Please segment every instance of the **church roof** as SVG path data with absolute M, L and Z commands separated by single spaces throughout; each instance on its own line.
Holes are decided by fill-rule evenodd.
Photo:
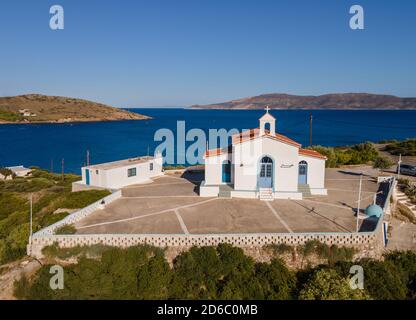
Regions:
M 326 160 L 327 158 L 328 157 L 324 156 L 318 152 L 314 150 L 306 149 L 299 149 L 299 154 L 302 155 L 312 157 L 318 158 Z
M 230 146 L 224 148 L 210 149 L 206 150 L 205 155 L 205 157 L 209 157 L 216 156 L 223 154 L 227 154 L 232 152 L 232 145 L 228 145 Z
M 232 137 L 232 141 L 233 145 L 247 141 L 252 140 L 260 136 L 260 128 L 255 128 L 257 129 L 253 129 L 247 130 L 239 134 L 233 135 Z M 283 135 L 275 133 L 273 134 L 266 130 L 264 136 L 267 136 L 277 140 L 294 146 L 300 148 L 302 145 L 293 140 Z
M 232 144 L 227 147 L 207 150 L 204 157 L 209 157 L 232 153 L 232 145 L 238 144 L 247 141 L 252 140 L 260 136 L 260 130 L 261 129 L 257 128 L 244 131 L 241 133 L 232 136 Z M 275 133 L 276 134 L 271 134 L 267 129 L 264 135 L 276 140 L 295 146 L 299 149 L 299 155 L 307 156 L 321 159 L 325 160 L 328 158 L 314 150 L 306 149 L 302 149 L 300 144 L 293 140 L 283 135 Z
M 276 120 L 276 118 L 268 112 L 267 112 L 258 120 Z

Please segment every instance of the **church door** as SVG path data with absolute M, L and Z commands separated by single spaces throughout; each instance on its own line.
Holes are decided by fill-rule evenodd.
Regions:
M 231 181 L 231 165 L 230 161 L 224 161 L 222 165 L 222 182 L 225 183 L 230 183 Z
M 298 180 L 298 184 L 307 184 L 307 177 L 308 165 L 306 161 L 301 161 L 299 164 Z
M 273 160 L 267 156 L 262 158 L 260 165 L 259 180 L 259 187 L 262 188 L 271 188 L 272 186 L 273 166 Z
M 86 185 L 90 185 L 90 174 L 89 169 L 87 169 L 85 170 L 86 180 Z

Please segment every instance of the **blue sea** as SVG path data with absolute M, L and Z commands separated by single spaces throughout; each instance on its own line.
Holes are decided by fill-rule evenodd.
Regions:
M 258 119 L 265 112 L 261 110 L 215 110 L 167 109 L 146 108 L 129 110 L 150 116 L 153 120 L 86 123 L 56 124 L 0 125 L 0 166 L 10 166 L 14 165 L 37 166 L 47 169 L 53 168 L 56 173 L 61 171 L 61 159 L 64 159 L 65 171 L 79 174 L 81 166 L 86 164 L 86 150 L 90 150 L 90 163 L 98 163 L 151 154 L 160 142 L 154 141 L 154 134 L 158 129 L 166 128 L 176 132 L 177 121 L 185 121 L 186 131 L 197 127 L 208 133 L 208 129 L 245 129 L 258 127 Z M 270 112 L 277 118 L 277 131 L 307 146 L 309 142 L 309 115 L 313 115 L 313 144 L 328 146 L 350 145 L 366 141 L 378 141 L 388 139 L 404 139 L 416 136 L 416 111 L 393 111 L 307 110 L 274 110 Z

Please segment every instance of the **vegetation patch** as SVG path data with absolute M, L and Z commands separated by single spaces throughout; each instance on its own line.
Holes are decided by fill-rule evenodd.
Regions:
M 26 247 L 28 243 L 29 233 L 29 219 L 30 215 L 29 208 L 29 198 L 32 193 L 33 197 L 33 233 L 60 220 L 67 216 L 68 212 L 54 213 L 67 198 L 71 196 L 71 183 L 80 179 L 80 177 L 72 174 L 54 174 L 32 166 L 32 173 L 31 177 L 21 178 L 16 177 L 12 180 L 0 181 L 0 264 L 6 263 L 20 258 L 26 254 Z M 97 200 L 97 195 L 86 195 L 80 201 L 80 205 L 89 204 Z
M 341 261 L 352 261 L 353 257 L 356 252 L 355 248 L 341 247 L 334 245 L 329 246 L 316 240 L 309 240 L 305 244 L 296 246 L 292 246 L 285 244 L 274 244 L 265 246 L 265 248 L 272 251 L 275 255 L 279 256 L 287 254 L 291 254 L 295 257 L 299 253 L 301 260 L 301 266 L 302 268 L 305 262 L 309 263 L 311 258 L 316 258 L 320 260 L 324 260 L 327 264 L 331 266 Z
M 411 156 L 416 156 L 416 138 L 411 138 L 413 139 L 408 139 L 404 141 L 399 142 L 397 141 L 390 143 L 385 146 L 384 150 L 394 155 Z
M 389 158 L 381 156 L 379 156 L 374 160 L 373 167 L 373 168 L 380 169 L 388 169 L 395 164 L 394 163 L 394 162 L 389 159 Z
M 60 248 L 58 244 L 54 243 L 53 245 L 47 246 L 42 249 L 42 254 L 44 254 L 47 258 L 51 259 L 55 258 L 62 259 L 67 259 L 72 257 L 76 257 L 83 256 L 90 258 L 101 258 L 103 252 L 113 249 L 113 247 L 100 244 L 89 246 L 78 246 L 70 248 Z
M 0 110 L 0 120 L 1 120 L 9 122 L 13 122 L 22 121 L 23 119 L 23 118 L 20 114 L 13 112 L 2 110 Z
M 378 151 L 375 147 L 371 142 L 364 142 L 366 143 L 358 144 L 353 146 L 347 147 L 333 147 L 313 146 L 309 148 L 320 153 L 328 158 L 326 162 L 326 167 L 333 168 L 338 167 L 342 165 L 349 165 L 366 164 L 371 162 L 375 160 L 379 155 Z
M 111 194 L 108 190 L 90 190 L 86 191 L 81 191 L 68 194 L 60 203 L 60 207 L 65 208 L 74 209 L 79 208 L 83 208 L 107 196 Z
M 332 265 L 325 264 L 296 271 L 290 271 L 282 260 L 275 258 L 269 263 L 260 263 L 245 255 L 242 249 L 226 244 L 221 244 L 215 247 L 192 247 L 189 251 L 181 253 L 173 262 L 173 266 L 168 265 L 162 249 L 143 245 L 123 249 L 98 245 L 94 246 L 62 249 L 55 245 L 44 248 L 43 253 L 49 257 L 66 258 L 76 256 L 78 262 L 65 266 L 65 284 L 63 290 L 52 290 L 49 285 L 50 277 L 49 269 L 56 261 L 42 267 L 30 281 L 24 277 L 15 283 L 15 296 L 21 299 L 46 299 L 50 300 L 75 299 L 271 299 L 276 300 L 299 299 L 315 300 L 364 299 L 415 299 L 416 263 L 416 252 L 391 252 L 384 257 L 384 261 L 365 259 L 357 261 L 338 261 Z M 351 290 L 349 282 L 351 276 L 349 272 L 352 265 L 361 265 L 365 271 L 365 280 L 364 289 Z M 309 244 L 307 248 L 316 247 Z
M 399 179 L 398 184 L 399 189 L 407 195 L 405 196 L 408 196 L 410 200 L 413 204 L 416 204 L 416 184 L 408 179 Z
M 60 227 L 55 230 L 55 234 L 60 235 L 68 235 L 75 234 L 77 230 L 76 229 L 73 225 L 66 224 Z
M 400 203 L 397 203 L 396 209 L 395 212 L 395 217 L 402 221 L 410 222 L 416 224 L 416 218 L 413 213 L 409 208 L 404 205 Z

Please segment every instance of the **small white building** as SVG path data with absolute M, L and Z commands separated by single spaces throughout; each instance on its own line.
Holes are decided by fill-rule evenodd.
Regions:
M 259 119 L 260 124 L 259 128 L 245 131 L 232 137 L 232 142 L 228 147 L 221 149 L 207 150 L 205 156 L 205 179 L 200 186 L 200 196 L 208 197 L 215 196 L 250 198 L 259 198 L 264 200 L 281 199 L 302 199 L 303 195 L 327 195 L 324 183 L 325 179 L 325 165 L 326 157 L 315 151 L 301 148 L 300 144 L 283 135 L 276 133 L 276 120 L 267 110 L 266 114 Z
M 32 170 L 23 166 L 24 165 L 19 165 L 21 166 L 15 166 L 7 167 L 7 169 L 11 170 L 14 175 L 18 177 L 24 177 L 29 175 L 30 174 Z
M 144 183 L 152 180 L 151 178 L 159 176 L 163 174 L 162 168 L 163 162 L 161 154 L 157 153 L 154 157 L 148 156 L 128 159 L 82 167 L 82 180 L 73 184 L 73 191 L 81 190 L 82 186 L 87 187 L 95 187 L 109 189 L 118 189 L 130 185 Z

